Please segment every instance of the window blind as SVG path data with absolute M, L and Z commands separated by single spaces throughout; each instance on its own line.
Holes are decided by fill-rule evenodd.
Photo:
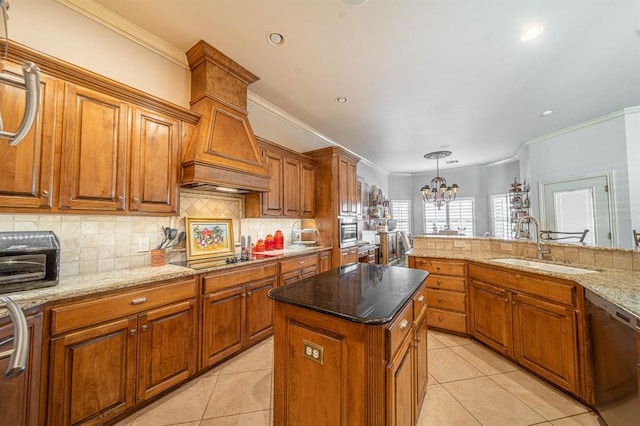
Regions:
M 397 230 L 407 232 L 405 233 L 410 233 L 410 200 L 391 200 L 391 210 L 392 218 L 397 221 Z
M 469 235 L 475 235 L 475 202 L 473 197 L 459 198 L 451 202 L 444 205 L 439 209 L 430 203 L 424 203 L 424 228 L 426 233 L 436 233 L 444 229 L 457 230 L 460 234 Z
M 511 239 L 512 233 L 510 228 L 507 198 L 504 194 L 491 195 L 492 228 L 492 235 L 498 238 Z

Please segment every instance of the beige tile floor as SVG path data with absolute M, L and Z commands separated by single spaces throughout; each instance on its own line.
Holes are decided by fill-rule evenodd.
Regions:
M 598 416 L 576 401 L 471 339 L 429 331 L 429 379 L 427 392 L 418 421 L 419 426 L 508 425 L 598 426 Z M 270 338 L 186 384 L 117 424 L 119 426 L 137 425 L 242 426 L 268 426 L 272 424 L 272 379 L 273 339 Z

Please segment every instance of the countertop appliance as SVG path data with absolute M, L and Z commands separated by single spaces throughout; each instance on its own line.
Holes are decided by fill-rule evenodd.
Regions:
M 53 286 L 59 282 L 60 257 L 60 246 L 57 236 L 51 231 L 23 231 L 21 232 L 0 232 L 0 294 L 4 293 Z
M 638 355 L 636 345 L 637 320 L 633 315 L 611 303 L 589 290 L 586 290 L 587 308 L 593 367 L 593 379 L 595 406 L 603 420 L 610 426 L 616 426 L 637 425 L 640 418 L 640 401 L 638 393 Z

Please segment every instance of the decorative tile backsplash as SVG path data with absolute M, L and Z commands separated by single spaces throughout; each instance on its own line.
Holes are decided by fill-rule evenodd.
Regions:
M 58 236 L 61 246 L 61 276 L 71 276 L 133 268 L 150 265 L 150 252 L 138 252 L 138 241 L 148 239 L 150 248 L 155 248 L 162 240 L 162 226 L 170 226 L 184 232 L 185 226 L 184 217 L 219 218 L 229 218 L 233 219 L 234 238 L 239 250 L 240 235 L 251 235 L 254 240 L 278 229 L 282 230 L 285 236 L 285 246 L 291 242 L 291 228 L 296 220 L 290 219 L 243 219 L 244 200 L 242 196 L 221 194 L 189 189 L 181 189 L 180 215 L 171 217 L 126 216 L 58 214 L 0 214 L 0 231 L 21 231 L 44 230 L 52 231 Z M 168 251 L 167 262 L 183 261 L 187 258 L 183 246 Z

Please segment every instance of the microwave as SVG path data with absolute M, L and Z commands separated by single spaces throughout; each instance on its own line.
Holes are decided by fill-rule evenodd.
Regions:
M 339 237 L 339 248 L 349 247 L 357 245 L 357 239 L 358 241 L 357 233 L 357 217 L 338 217 L 339 229 L 338 233 Z

